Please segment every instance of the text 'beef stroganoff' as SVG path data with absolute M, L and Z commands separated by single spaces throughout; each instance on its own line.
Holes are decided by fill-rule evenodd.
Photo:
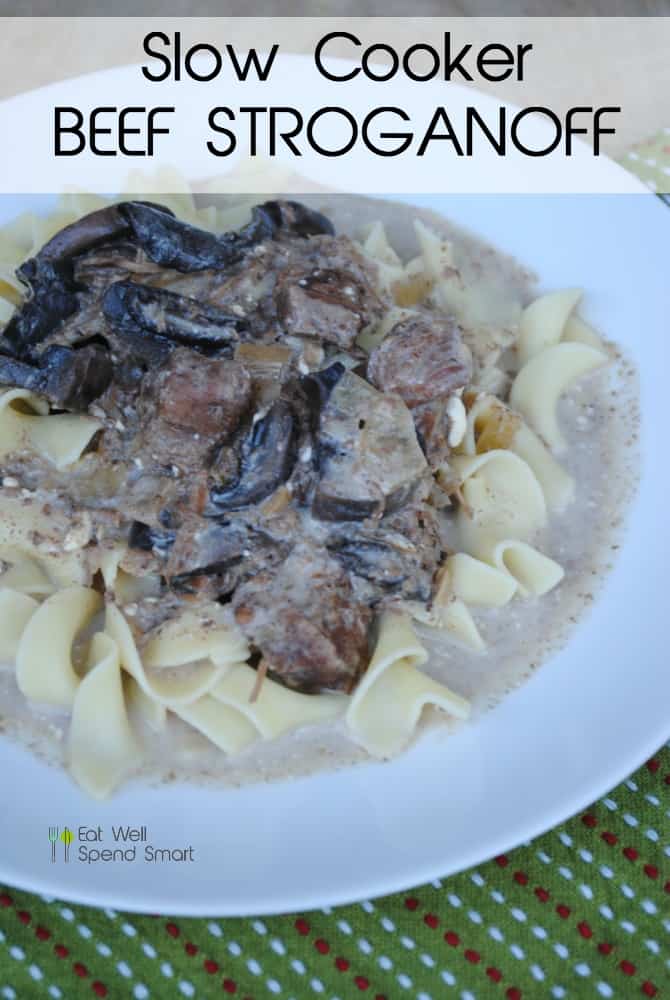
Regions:
M 68 767 L 86 791 L 101 797 L 138 768 L 149 730 L 162 739 L 177 717 L 229 756 L 302 727 L 345 724 L 348 738 L 374 756 L 391 756 L 407 744 L 427 703 L 465 719 L 469 703 L 424 668 L 429 655 L 413 629 L 413 619 L 454 641 L 454 649 L 486 647 L 469 607 L 497 608 L 545 595 L 561 581 L 564 570 L 539 543 L 547 526 L 575 498 L 575 481 L 563 465 L 558 399 L 573 380 L 603 366 L 609 357 L 598 337 L 574 313 L 578 292 L 554 292 L 528 304 L 521 273 L 460 260 L 458 246 L 416 221 L 419 255 L 403 263 L 378 222 L 352 237 L 337 235 L 327 216 L 298 203 L 274 200 L 254 207 L 250 222 L 219 236 L 236 209 L 196 209 L 191 199 L 176 199 L 181 218 L 164 205 L 133 201 L 97 205 L 82 218 L 67 218 L 18 220 L 2 244 L 0 371 L 0 559 L 0 651 L 24 700 L 68 714 Z M 38 230 L 26 240 L 26 220 Z

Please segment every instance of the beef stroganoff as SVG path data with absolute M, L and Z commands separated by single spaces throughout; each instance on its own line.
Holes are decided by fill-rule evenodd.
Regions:
M 159 748 L 192 732 L 224 760 L 247 759 L 262 746 L 284 753 L 287 735 L 334 733 L 369 756 L 388 758 L 407 746 L 427 705 L 456 720 L 469 717 L 471 688 L 452 664 L 498 654 L 482 632 L 482 614 L 507 615 L 559 595 L 565 570 L 550 529 L 581 498 L 560 411 L 567 394 L 606 372 L 615 354 L 575 312 L 581 295 L 573 289 L 532 297 L 528 274 L 487 247 L 439 231 L 424 214 L 413 221 L 417 253 L 401 257 L 367 201 L 368 223 L 338 236 L 329 215 L 296 201 L 272 201 L 202 208 L 183 195 L 168 203 L 69 199 L 54 218 L 29 217 L 7 228 L 2 246 L 0 368 L 0 560 L 0 658 L 5 662 L 5 715 L 20 701 L 41 724 L 62 734 L 62 758 L 81 787 L 94 796 L 106 796 Z M 448 677 L 441 673 L 437 642 L 452 662 Z M 401 206 L 406 229 L 414 212 Z

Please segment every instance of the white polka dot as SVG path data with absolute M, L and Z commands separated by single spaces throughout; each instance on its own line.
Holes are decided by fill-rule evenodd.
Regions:
M 547 939 L 547 933 L 545 929 L 540 926 L 535 926 L 532 928 L 532 932 L 537 939 L 542 940 Z
M 641 906 L 645 912 L 652 915 L 657 913 L 657 908 L 655 904 L 649 899 L 641 900 Z
M 92 936 L 92 931 L 85 925 L 78 925 L 78 931 L 81 936 L 86 939 L 90 939 Z
M 490 937 L 499 942 L 504 941 L 504 936 L 502 932 L 499 928 L 495 926 L 491 926 L 489 929 L 489 933 Z
M 365 954 L 370 954 L 373 949 L 369 942 L 365 939 L 359 939 L 358 944 L 359 949 Z
M 227 946 L 228 950 L 232 955 L 237 956 L 241 954 L 242 950 L 241 946 L 235 941 L 230 941 Z
M 332 914 L 332 907 L 328 906 L 322 908 L 321 912 L 328 916 Z
M 461 899 L 455 894 L 451 893 L 452 894 L 448 894 L 447 898 L 449 902 L 453 907 L 457 908 L 461 907 L 462 903 Z
M 66 907 L 67 908 L 61 908 L 60 913 L 63 918 L 68 921 L 72 921 L 74 918 L 74 914 L 71 909 Z
M 299 974 L 305 974 L 305 967 L 302 961 L 296 959 L 291 961 L 291 965 L 294 970 Z
M 139 983 L 135 985 L 133 992 L 133 996 L 138 1000 L 146 1000 L 150 994 L 148 989 L 143 983 Z
M 538 859 L 544 863 L 547 864 L 551 862 L 551 858 L 543 851 L 538 851 L 537 854 Z
M 530 968 L 531 973 L 537 981 L 543 981 L 545 978 L 545 974 L 541 967 L 533 963 Z
M 105 957 L 111 956 L 112 952 L 111 948 L 107 944 L 103 943 L 99 943 L 95 946 L 98 953 Z
M 455 977 L 452 973 L 447 970 L 442 970 L 441 975 L 442 980 L 449 985 L 454 985 L 456 981 Z
M 623 814 L 623 818 L 627 825 L 633 827 L 637 827 L 639 824 L 639 820 L 635 817 L 628 813 Z
M 620 888 L 623 895 L 630 899 L 635 897 L 635 893 L 631 886 L 626 884 L 622 884 Z
M 247 967 L 253 975 L 260 975 L 262 971 L 261 967 L 257 960 L 253 959 L 247 960 Z
M 632 779 L 628 779 L 625 783 L 627 787 L 633 791 L 638 791 L 638 787 L 637 783 L 633 780 Z
M 38 981 L 43 978 L 43 974 L 41 969 L 37 965 L 31 964 L 28 970 L 30 975 L 34 980 Z
M 401 936 L 400 940 L 402 945 L 407 949 L 410 950 L 415 948 L 415 944 L 414 940 L 406 936 Z
M 429 968 L 433 968 L 435 965 L 435 961 L 432 956 L 426 953 L 422 953 L 420 957 L 421 960 L 424 965 Z
M 0 942 L 4 942 L 5 940 L 5 934 L 0 929 Z
M 62 996 L 62 992 L 56 985 L 50 986 L 48 991 L 50 995 L 55 1000 L 59 1000 Z
M 319 979 L 315 978 L 310 981 L 310 984 L 313 990 L 318 993 L 322 993 L 324 990 L 324 985 Z
M 657 806 L 660 804 L 660 800 L 655 796 L 651 794 L 647 794 L 645 797 L 652 805 Z
M 591 863 L 593 860 L 593 854 L 587 849 L 580 849 L 580 852 L 579 852 L 581 859 L 587 863 Z
M 563 844 L 569 847 L 573 845 L 573 841 L 571 836 L 565 832 L 561 832 L 559 835 L 559 838 Z
M 607 905 L 601 905 L 599 909 L 600 914 L 607 919 L 612 919 L 614 915 L 612 909 Z
M 125 961 L 117 963 L 117 969 L 120 974 L 126 978 L 132 977 L 132 971 Z
M 658 832 L 652 828 L 648 828 L 645 833 L 646 837 L 653 842 L 658 842 L 659 838 Z
M 253 929 L 260 935 L 265 935 L 267 932 L 267 927 L 262 921 L 258 920 L 253 920 L 252 925 Z
M 575 971 L 578 975 L 582 977 L 586 977 L 591 974 L 591 970 L 589 966 L 585 963 L 578 963 L 575 967 Z
M 411 978 L 407 975 L 402 973 L 397 976 L 397 980 L 400 986 L 406 989 L 411 988 L 413 984 Z
M 561 998 L 565 997 L 566 993 L 564 988 L 560 986 L 554 986 L 551 991 L 553 997 L 557 998 L 557 1000 L 561 1000 Z
M 573 874 L 571 870 L 565 866 L 561 866 L 558 870 L 559 872 L 565 879 L 570 880 L 573 878 Z
M 341 920 L 337 922 L 339 928 L 344 934 L 350 935 L 352 932 L 351 926 L 349 925 L 347 921 Z
M 476 924 L 482 924 L 482 917 L 477 911 L 471 910 L 468 912 L 468 916 L 471 921 Z
M 651 939 L 647 939 L 645 943 L 648 949 L 654 954 L 660 954 L 660 947 L 657 941 Z
M 267 987 L 272 993 L 277 994 L 281 992 L 281 986 L 277 980 L 273 979 L 269 979 L 266 983 Z
M 419 993 L 418 992 L 416 1000 L 432 1000 L 431 996 L 423 991 Z
M 186 981 L 179 981 L 179 987 L 180 991 L 184 996 L 189 997 L 193 997 L 195 994 L 195 988 L 190 982 Z
M 369 913 L 374 912 L 375 908 L 372 902 L 368 900 L 361 902 L 361 907 L 365 912 Z
M 173 970 L 171 964 L 167 962 L 161 963 L 160 969 L 161 973 L 166 977 L 171 977 L 173 974 Z
M 3 1000 L 16 1000 L 16 994 L 12 987 L 7 986 L 2 988 L 2 994 Z
M 213 922 L 209 922 L 207 926 L 211 934 L 216 937 L 221 937 L 223 933 L 221 927 L 217 924 Z
M 613 991 L 611 987 L 605 982 L 602 981 L 597 984 L 597 989 L 601 996 L 608 998 L 614 996 Z
M 142 949 L 147 956 L 151 958 L 157 958 L 157 953 L 154 947 L 146 942 L 142 944 Z
M 273 950 L 276 954 L 283 955 L 286 953 L 286 947 L 280 939 L 274 938 L 271 942 L 271 946 Z
M 520 960 L 525 958 L 525 953 L 521 947 L 517 944 L 512 944 L 510 947 L 510 951 L 513 956 Z
M 614 811 L 618 809 L 618 806 L 616 802 L 610 798 L 603 798 L 603 803 L 610 811 Z
M 512 908 L 511 911 L 512 916 L 519 922 L 524 922 L 528 919 L 524 911 L 518 908 Z
M 393 961 L 387 956 L 383 955 L 378 959 L 378 963 L 381 968 L 387 971 L 393 968 Z
M 463 990 L 460 995 L 461 1000 L 476 1000 L 475 995 L 468 990 Z
M 381 921 L 381 925 L 386 931 L 390 932 L 394 932 L 396 928 L 394 922 L 385 916 Z
M 503 894 L 497 890 L 493 890 L 490 894 L 492 899 L 496 902 L 501 904 L 505 902 L 505 898 Z
M 473 883 L 479 887 L 485 886 L 485 879 L 479 873 L 475 872 L 470 876 Z
M 635 933 L 636 929 L 635 925 L 630 922 L 631 921 L 621 921 L 620 925 L 622 929 L 629 933 Z
M 554 950 L 557 955 L 561 958 L 565 959 L 569 956 L 569 952 L 566 946 L 560 943 L 556 943 L 554 946 Z
M 600 865 L 600 871 L 603 876 L 608 879 L 612 878 L 614 873 L 613 873 L 612 869 L 605 865 Z
M 112 920 L 117 918 L 117 912 L 114 910 L 109 908 L 105 908 L 103 912 L 104 912 L 107 917 Z
M 12 946 L 9 950 L 10 955 L 16 960 L 21 961 L 25 958 L 25 953 L 20 947 L 16 946 Z

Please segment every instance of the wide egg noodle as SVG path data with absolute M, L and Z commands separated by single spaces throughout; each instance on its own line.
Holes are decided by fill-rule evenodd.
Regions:
M 428 659 L 426 651 L 417 638 L 407 615 L 394 612 L 384 612 L 379 623 L 379 634 L 370 664 L 352 695 L 346 718 L 348 729 L 353 739 L 373 756 L 381 758 L 390 757 L 399 752 L 407 743 L 415 730 L 424 706 L 431 704 L 460 719 L 468 718 L 469 702 L 417 669 Z
M 4 579 L 0 581 L 0 669 L 5 669 L 9 663 L 10 669 L 14 663 L 21 637 L 29 621 L 39 606 L 37 601 L 25 593 L 12 589 L 5 584 Z
M 0 393 L 0 457 L 26 449 L 37 453 L 59 468 L 67 467 L 78 460 L 93 436 L 101 426 L 99 421 L 90 416 L 66 413 L 50 414 L 47 402 L 28 390 L 13 388 Z

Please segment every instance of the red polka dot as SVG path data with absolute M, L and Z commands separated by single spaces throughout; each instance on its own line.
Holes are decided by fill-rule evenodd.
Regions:
M 614 947 L 611 943 L 606 942 L 602 942 L 598 944 L 598 950 L 601 954 L 605 955 L 609 955 L 613 951 Z
M 639 855 L 638 851 L 632 847 L 625 847 L 622 852 L 627 859 L 631 861 L 635 861 L 638 859 Z
M 605 841 L 608 845 L 612 846 L 616 844 L 618 840 L 617 836 L 607 830 L 601 834 L 601 839 Z
M 40 925 L 38 925 L 35 930 L 36 937 L 41 940 L 48 940 L 51 936 L 51 932 L 47 929 Z
M 381 994 L 377 994 L 375 997 L 375 1000 L 387 1000 L 387 999 L 386 995 Z
M 187 954 L 191 956 L 197 954 L 198 950 L 197 946 L 191 942 L 185 942 L 184 949 Z
M 93 992 L 98 996 L 103 998 L 107 996 L 108 992 L 107 988 L 101 981 L 97 980 L 91 984 Z
M 630 962 L 626 960 L 622 960 L 619 964 L 619 967 L 624 974 L 630 976 L 634 975 L 636 971 L 636 967 Z
M 460 944 L 460 939 L 457 933 L 453 931 L 447 931 L 444 936 L 444 940 L 451 946 L 456 947 Z
M 419 900 L 414 897 L 409 897 L 405 899 L 405 907 L 412 911 L 416 910 L 419 904 Z
M 61 958 L 65 958 L 69 955 L 69 951 L 67 947 L 61 944 L 56 944 L 54 947 L 54 951 L 57 956 Z
M 643 869 L 646 875 L 651 878 L 654 879 L 658 878 L 659 873 L 659 869 L 657 867 L 650 864 L 646 864 Z
M 350 967 L 350 962 L 346 958 L 342 957 L 337 957 L 335 960 L 335 965 L 339 971 L 347 971 Z
M 354 981 L 359 990 L 365 990 L 369 988 L 369 981 L 366 977 L 362 976 L 356 976 Z
M 316 950 L 323 954 L 328 954 L 330 950 L 329 944 L 323 939 L 319 938 L 314 943 Z
M 562 919 L 567 919 L 570 915 L 571 911 L 570 908 L 563 904 L 558 904 L 555 910 Z
M 211 959 L 207 959 L 203 962 L 203 966 L 206 971 L 211 974 L 215 974 L 219 970 L 219 966 L 217 962 Z
M 0 894 L 0 905 L 7 907 L 11 906 L 13 903 L 12 897 L 8 894 L 4 892 Z
M 223 982 L 223 990 L 230 994 L 234 994 L 237 990 L 237 986 L 236 982 L 230 979 L 226 978 Z
M 424 921 L 426 925 L 434 929 L 439 925 L 439 920 L 438 916 L 432 913 L 424 915 Z
M 176 924 L 172 922 L 168 922 L 165 926 L 167 933 L 171 936 L 175 938 L 179 936 L 180 932 L 179 928 Z
M 506 855 L 502 854 L 494 858 L 495 862 L 501 867 L 505 867 L 509 864 L 509 860 Z
M 670 893 L 670 881 L 667 881 L 664 886 L 664 890 L 666 893 Z
M 514 878 L 517 883 L 525 886 L 528 882 L 528 877 L 525 872 L 519 871 L 514 872 Z
M 588 939 L 592 937 L 593 932 L 588 923 L 583 921 L 578 924 L 578 930 L 581 936 Z
M 29 924 L 31 919 L 29 911 L 22 910 L 17 912 L 18 919 L 25 925 Z
M 655 773 L 659 769 L 660 765 L 659 761 L 653 758 L 648 761 L 646 766 L 650 772 Z
M 310 925 L 303 918 L 297 918 L 294 925 L 296 930 L 303 936 L 309 934 L 310 930 Z
M 538 899 L 543 902 L 547 902 L 550 897 L 550 893 L 545 889 L 541 887 L 536 887 L 534 891 L 535 894 Z
M 493 981 L 497 983 L 502 979 L 502 974 L 500 970 L 494 967 L 487 967 L 486 972 L 487 976 Z
M 582 821 L 587 827 L 592 828 L 596 826 L 598 822 L 596 816 L 590 813 L 582 815 Z
M 643 983 L 641 987 L 641 991 L 648 997 L 652 997 L 656 996 L 658 991 L 654 984 L 647 980 Z
M 481 959 L 480 955 L 476 950 L 467 949 L 464 953 L 466 959 L 470 962 L 474 964 L 479 963 Z
M 521 990 L 516 987 L 511 987 L 507 989 L 505 995 L 508 1000 L 521 1000 L 522 996 Z
M 89 974 L 87 967 L 82 963 L 76 961 L 73 965 L 73 970 L 78 977 L 84 978 L 88 976 Z

